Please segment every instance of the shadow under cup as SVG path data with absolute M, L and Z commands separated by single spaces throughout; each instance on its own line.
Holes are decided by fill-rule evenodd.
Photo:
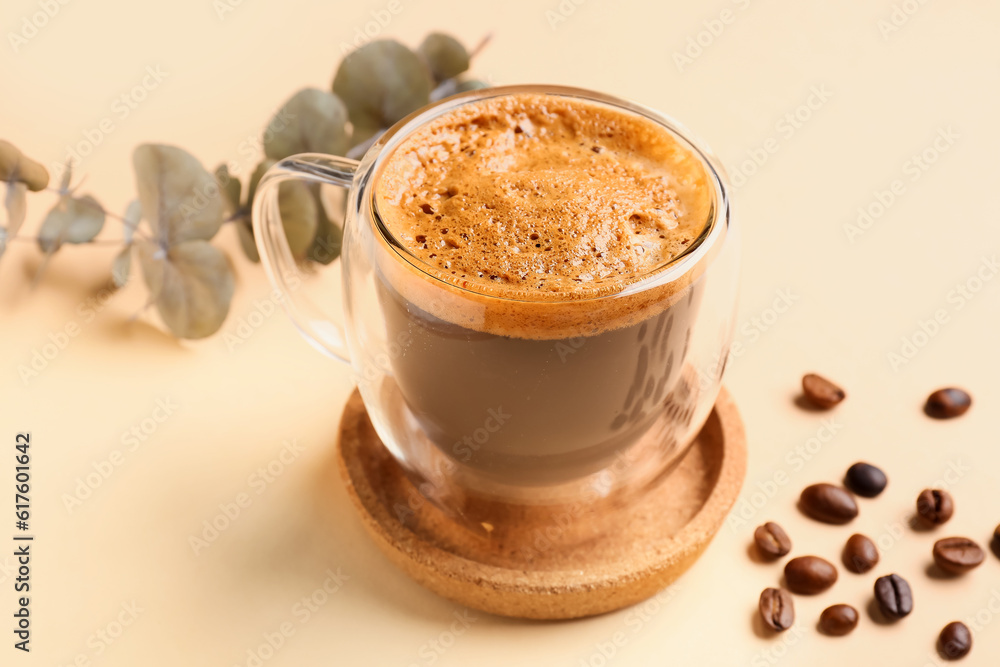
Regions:
M 725 175 L 717 160 L 671 120 L 643 107 L 594 93 L 565 89 L 561 93 L 612 106 L 656 121 L 703 164 L 713 205 L 703 232 L 682 255 L 650 272 L 599 296 L 567 301 L 511 301 L 471 291 L 438 276 L 394 239 L 378 215 L 375 202 L 380 165 L 405 136 L 430 118 L 421 113 L 388 132 L 361 165 L 362 178 L 355 182 L 344 253 L 349 325 L 347 330 L 359 388 L 377 433 L 424 498 L 469 525 L 491 523 L 498 504 L 525 508 L 608 501 L 619 507 L 665 479 L 686 451 L 714 407 L 731 342 L 737 289 L 738 245 L 731 219 Z M 444 102 L 431 118 L 465 101 Z M 505 93 L 495 89 L 466 100 Z

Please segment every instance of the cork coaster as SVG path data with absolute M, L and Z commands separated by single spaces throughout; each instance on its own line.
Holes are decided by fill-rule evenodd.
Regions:
M 627 503 L 550 507 L 499 506 L 494 500 L 489 508 L 491 522 L 476 525 L 477 530 L 453 520 L 422 496 L 376 435 L 357 390 L 349 399 L 342 418 L 338 459 L 347 490 L 369 534 L 389 559 L 415 580 L 436 593 L 467 606 L 499 615 L 536 619 L 568 619 L 604 613 L 640 602 L 669 585 L 694 563 L 717 532 L 738 495 L 746 471 L 746 441 L 742 422 L 732 397 L 723 389 L 706 423 L 689 450 L 669 475 Z M 579 538 L 576 525 L 601 526 L 590 538 Z M 574 534 L 570 544 L 564 536 Z

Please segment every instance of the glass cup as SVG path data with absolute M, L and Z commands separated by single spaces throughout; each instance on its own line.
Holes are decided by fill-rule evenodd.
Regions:
M 359 161 L 329 155 L 301 154 L 279 161 L 261 178 L 253 207 L 254 232 L 264 268 L 298 330 L 319 350 L 351 365 L 363 402 L 379 438 L 423 496 L 456 521 L 474 531 L 515 531 L 524 513 L 574 505 L 626 508 L 654 484 L 670 484 L 669 473 L 681 459 L 709 415 L 718 394 L 732 336 L 738 284 L 738 240 L 730 209 L 730 187 L 719 160 L 675 121 L 640 105 L 586 90 L 549 86 L 508 86 L 475 91 L 451 97 L 413 113 L 385 132 Z M 712 207 L 703 230 L 683 254 L 608 294 L 585 299 L 516 301 L 472 290 L 417 258 L 389 232 L 380 218 L 375 195 L 382 167 L 399 143 L 426 122 L 472 101 L 522 93 L 553 95 L 586 101 L 653 120 L 693 154 L 703 167 Z M 304 282 L 284 236 L 278 204 L 278 185 L 292 179 L 348 189 L 341 256 L 343 317 L 331 317 L 298 287 Z M 579 543 L 606 528 L 597 520 L 559 533 L 565 544 Z M 521 313 L 517 329 L 506 314 Z M 329 293 L 322 302 L 333 305 L 337 296 Z M 594 333 L 593 321 L 605 324 Z

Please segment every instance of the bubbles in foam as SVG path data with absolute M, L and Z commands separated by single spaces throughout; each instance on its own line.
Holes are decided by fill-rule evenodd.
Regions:
M 500 295 L 575 293 L 617 284 L 653 270 L 685 251 L 705 227 L 710 206 L 705 172 L 700 161 L 654 121 L 603 105 L 565 97 L 524 93 L 474 101 L 440 116 L 407 137 L 387 160 L 376 189 L 378 211 L 390 232 L 421 261 L 473 290 Z

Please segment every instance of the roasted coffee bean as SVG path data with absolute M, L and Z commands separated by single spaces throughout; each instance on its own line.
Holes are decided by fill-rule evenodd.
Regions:
M 817 520 L 833 524 L 844 524 L 855 518 L 858 514 L 858 508 L 854 497 L 847 491 L 840 487 L 825 483 L 820 483 L 806 487 L 800 494 L 800 506 L 803 512 Z
M 859 618 L 857 610 L 852 606 L 845 604 L 835 604 L 825 609 L 821 614 L 819 622 L 819 628 L 823 633 L 833 636 L 841 636 L 850 633 L 857 625 Z
M 939 635 L 939 641 L 938 648 L 940 653 L 944 658 L 952 660 L 961 658 L 967 655 L 970 651 L 972 647 L 972 637 L 969 628 L 962 622 L 955 621 L 948 624 L 943 628 Z
M 947 572 L 954 574 L 961 574 L 969 571 L 980 565 L 985 557 L 984 551 L 975 541 L 962 537 L 949 537 L 937 541 L 933 547 L 933 558 L 938 567 Z
M 879 561 L 879 553 L 873 541 L 862 534 L 854 534 L 847 541 L 843 550 L 842 559 L 845 566 L 849 571 L 860 574 L 870 571 Z
M 925 489 L 919 495 L 916 503 L 917 515 L 928 525 L 939 525 L 945 523 L 952 517 L 954 510 L 954 504 L 951 496 L 947 491 L 939 489 Z
M 808 374 L 802 377 L 802 386 L 805 397 L 815 406 L 824 409 L 829 409 L 843 401 L 846 395 L 843 389 L 826 379 L 816 374 Z
M 757 527 L 754 533 L 754 540 L 759 551 L 764 557 L 772 559 L 778 558 L 789 553 L 792 546 L 790 539 L 781 526 L 773 522 L 768 522 L 758 527 Z
M 909 614 L 913 608 L 913 601 L 912 592 L 907 581 L 895 573 L 877 579 L 874 586 L 874 592 L 876 600 L 883 614 L 890 619 L 899 619 Z
M 853 492 L 863 497 L 870 498 L 878 496 L 887 486 L 887 477 L 881 469 L 864 462 L 858 462 L 851 466 L 846 473 L 845 484 Z
M 999 559 L 1000 557 L 1000 524 L 995 529 L 992 541 L 992 549 Z
M 794 606 L 792 596 L 786 591 L 775 588 L 766 588 L 761 594 L 759 601 L 759 612 L 766 625 L 772 629 L 779 632 L 790 628 L 794 621 Z
M 925 405 L 925 412 L 928 416 L 938 419 L 945 419 L 960 416 L 968 410 L 972 402 L 971 396 L 963 390 L 958 388 L 944 388 L 933 392 L 928 398 Z
M 834 565 L 822 558 L 815 556 L 801 556 L 791 560 L 786 564 L 784 571 L 787 587 L 794 593 L 811 595 L 824 591 L 834 584 L 838 578 L 838 573 Z

